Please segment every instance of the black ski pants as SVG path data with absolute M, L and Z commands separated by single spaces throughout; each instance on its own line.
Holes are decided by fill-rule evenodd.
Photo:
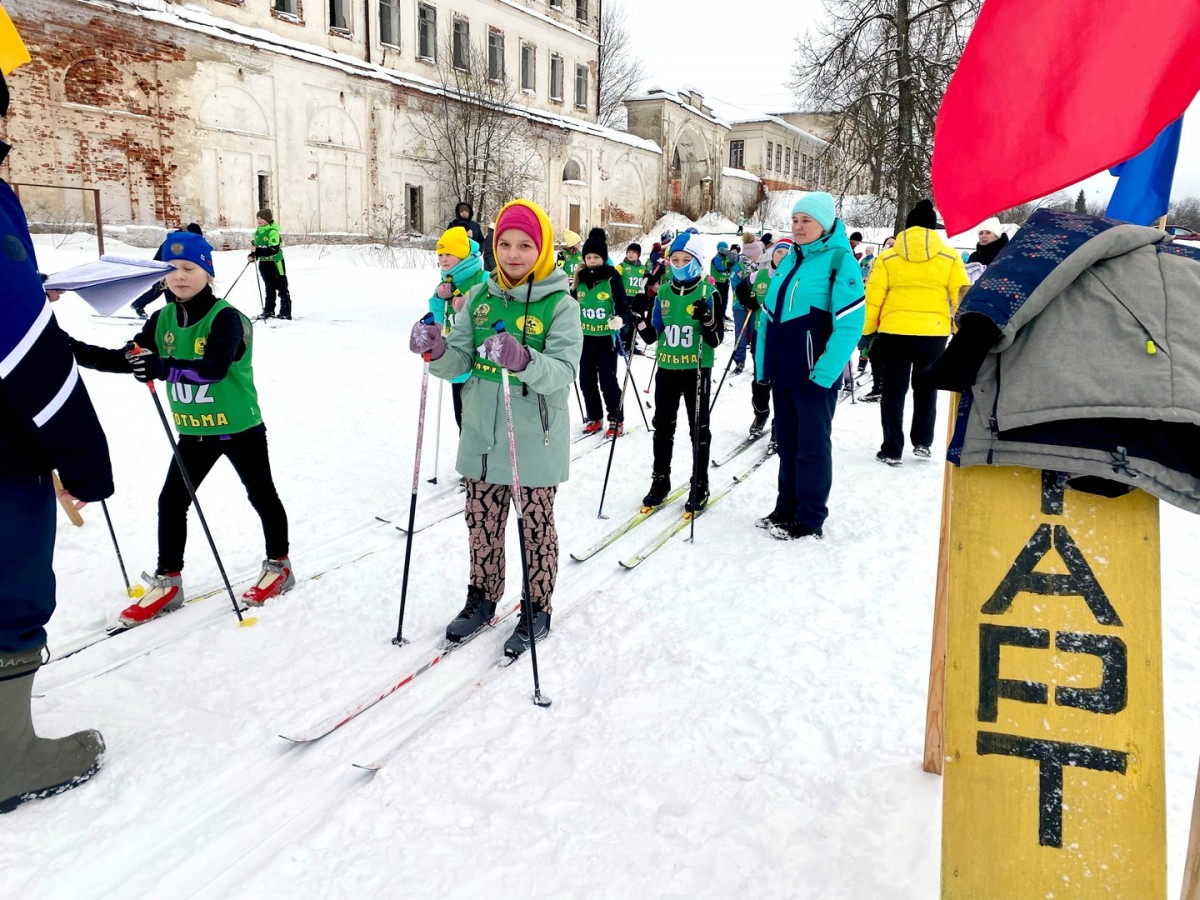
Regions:
M 259 271 L 262 277 L 265 290 L 264 315 L 273 316 L 276 312 L 276 299 L 278 294 L 279 302 L 279 315 L 289 318 L 292 314 L 292 304 L 289 287 L 283 260 L 277 262 L 264 260 L 259 262 Z
M 913 386 L 913 412 L 909 438 L 913 446 L 932 446 L 935 428 L 937 391 L 918 376 L 941 355 L 947 343 L 947 337 L 882 333 L 878 335 L 870 351 L 871 363 L 882 366 L 882 380 L 881 420 L 883 436 L 881 451 L 887 458 L 900 459 L 904 449 L 904 410 L 911 377 L 917 373 Z
M 57 505 L 50 475 L 0 475 L 0 652 L 16 653 L 40 647 L 46 643 L 45 625 L 54 611 L 56 583 L 53 568 Z
M 652 423 L 654 429 L 653 444 L 653 473 L 659 475 L 670 476 L 674 445 L 674 439 L 679 407 L 682 403 L 686 411 L 690 440 L 696 440 L 696 422 L 695 418 L 697 369 L 666 369 L 659 366 L 655 386 L 655 410 Z M 701 369 L 700 393 L 699 444 L 693 469 L 697 485 L 702 489 L 707 488 L 711 438 L 709 423 L 709 411 L 711 384 L 711 369 Z
M 730 282 L 717 282 L 715 286 L 716 290 L 713 295 L 713 299 L 715 319 L 718 323 L 723 323 L 725 319 L 729 300 L 730 286 Z
M 774 512 L 777 518 L 794 521 L 819 531 L 828 515 L 827 502 L 832 483 L 831 428 L 840 388 L 840 379 L 832 388 L 824 388 L 809 380 L 805 380 L 796 385 L 774 386 L 773 393 L 775 412 L 774 426 L 779 460 L 778 493 Z
M 617 375 L 618 355 L 613 338 L 607 335 L 596 336 L 584 335 L 579 380 L 585 408 L 584 417 L 589 421 L 601 421 L 604 417 L 604 409 L 607 409 L 609 422 L 614 424 L 623 422 L 623 413 L 621 401 L 621 387 Z M 603 406 L 600 400 L 603 394 Z
M 245 431 L 228 435 L 197 436 L 181 434 L 178 439 L 179 451 L 193 485 L 197 490 L 220 457 L 227 457 L 246 489 L 249 501 L 262 520 L 266 557 L 278 559 L 288 555 L 288 520 L 274 485 L 270 465 L 265 426 L 260 424 Z M 187 531 L 187 515 L 191 499 L 176 462 L 172 460 L 159 500 L 159 518 L 158 527 L 159 549 L 158 572 L 163 573 L 183 570 Z

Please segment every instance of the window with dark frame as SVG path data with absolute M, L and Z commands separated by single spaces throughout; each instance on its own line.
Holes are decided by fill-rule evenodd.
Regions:
M 452 63 L 455 68 L 466 71 L 470 70 L 469 49 L 470 45 L 469 38 L 469 24 L 467 20 L 456 16 L 453 20 L 452 31 Z
M 776 146 L 775 171 L 776 173 L 780 173 L 782 168 L 783 150 L 783 146 L 781 144 Z
M 400 0 L 379 0 L 379 42 L 399 49 L 401 44 L 400 19 Z
M 298 16 L 297 5 L 297 0 L 273 0 L 272 4 L 272 8 L 275 12 L 291 16 Z
M 731 168 L 744 168 L 744 140 L 730 140 L 730 155 L 729 164 Z
M 499 82 L 504 80 L 505 76 L 504 53 L 504 33 L 490 28 L 488 35 L 488 76 L 490 80 Z
M 551 100 L 562 101 L 563 97 L 564 66 L 563 59 L 556 54 L 552 54 L 550 58 L 550 76 L 549 95 Z
M 437 56 L 437 31 L 436 8 L 428 4 L 419 3 L 417 8 L 418 48 L 418 57 L 436 62 Z
M 410 232 L 423 233 L 423 187 L 406 184 L 406 209 L 407 227 Z
M 766 144 L 766 162 L 765 171 L 770 173 L 773 163 L 773 152 L 774 146 L 773 142 L 768 141 Z
M 784 174 L 790 176 L 791 172 L 792 158 L 792 150 L 789 146 L 785 151 Z
M 588 21 L 588 4 L 587 0 L 576 0 L 575 9 L 575 16 L 578 21 L 585 23 Z
M 575 91 L 574 104 L 576 108 L 586 110 L 588 107 L 588 93 L 589 71 L 587 65 L 576 64 L 575 71 Z
M 270 174 L 260 172 L 257 176 L 257 198 L 259 209 L 272 207 L 270 187 Z
M 520 51 L 521 63 L 521 90 L 531 92 L 536 90 L 536 73 L 535 69 L 536 55 L 534 46 L 522 42 Z
M 350 32 L 349 0 L 329 0 L 329 29 L 345 32 Z

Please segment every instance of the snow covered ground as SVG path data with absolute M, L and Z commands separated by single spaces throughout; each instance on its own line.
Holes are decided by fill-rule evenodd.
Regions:
M 467 557 L 463 519 L 456 517 L 417 534 L 404 649 L 393 648 L 404 538 L 374 518 L 407 510 L 421 366 L 405 347 L 411 322 L 425 311 L 435 271 L 383 268 L 363 249 L 288 249 L 297 321 L 256 326 L 255 368 L 277 484 L 291 520 L 293 560 L 301 577 L 347 562 L 264 607 L 254 628 L 238 628 L 220 595 L 41 670 L 34 716 L 44 735 L 97 726 L 109 744 L 106 765 L 90 784 L 52 800 L 28 804 L 0 821 L 0 866 L 10 895 L 29 897 L 712 897 L 929 898 L 939 886 L 940 780 L 920 771 L 938 533 L 941 457 L 892 469 L 877 464 L 878 407 L 842 404 L 836 413 L 833 509 L 823 543 L 780 544 L 752 526 L 774 503 L 774 465 L 767 465 L 696 523 L 695 545 L 678 540 L 631 573 L 616 564 L 659 527 L 649 523 L 620 545 L 581 565 L 567 558 L 607 529 L 595 518 L 607 455 L 599 450 L 575 462 L 556 506 L 563 555 L 552 636 L 538 655 L 549 711 L 532 706 L 529 664 L 490 670 L 508 629 L 484 636 L 351 724 L 315 745 L 292 746 L 279 739 L 424 658 L 464 599 Z M 1199 519 L 1162 506 L 1170 896 L 1178 895 L 1200 736 L 1195 704 Z M 131 575 L 155 566 L 156 498 L 170 454 L 147 392 L 130 377 L 83 373 L 111 442 L 118 493 L 108 502 Z M 127 602 L 100 508 L 92 506 L 84 528 L 58 527 L 59 609 L 50 626 L 52 649 L 94 631 Z M 255 573 L 262 553 L 259 526 L 230 467 L 220 464 L 200 490 L 202 503 L 231 576 Z M 605 509 L 615 522 L 635 509 L 648 484 L 650 438 L 644 429 L 619 442 Z M 139 323 L 97 319 L 71 295 L 55 306 L 60 323 L 77 338 L 116 347 L 134 334 Z M 714 416 L 714 454 L 734 446 L 750 422 L 749 383 L 745 375 L 726 384 Z M 193 515 L 184 585 L 193 593 L 216 584 L 214 563 Z M 93 257 L 91 244 L 39 238 L 40 265 L 48 273 Z M 455 428 L 446 396 L 438 473 L 452 479 Z M 244 263 L 242 252 L 218 253 L 218 287 L 227 287 Z M 259 299 L 248 272 L 230 299 L 253 315 Z M 397 759 L 373 777 L 350 764 L 374 759 L 399 743 Z M 687 437 L 677 443 L 676 480 L 689 472 Z M 520 563 L 510 539 L 509 594 L 518 588 Z M 634 375 L 645 388 L 651 361 L 637 358 Z M 425 475 L 434 473 L 433 437 L 427 434 Z M 717 486 L 745 466 L 729 465 L 712 476 Z M 208 625 L 176 635 L 206 616 Z

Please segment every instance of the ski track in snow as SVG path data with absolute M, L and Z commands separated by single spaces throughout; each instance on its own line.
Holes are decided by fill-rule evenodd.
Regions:
M 312 746 L 290 746 L 276 734 L 315 722 L 389 676 L 418 665 L 463 601 L 467 560 L 461 516 L 416 534 L 403 651 L 393 647 L 405 537 L 372 517 L 407 518 L 420 365 L 405 349 L 411 323 L 425 311 L 434 271 L 382 269 L 361 249 L 288 248 L 298 321 L 256 330 L 255 373 L 299 577 L 375 546 L 376 551 L 253 611 L 258 625 L 237 629 L 223 593 L 42 669 L 35 687 L 34 722 L 48 737 L 97 726 L 109 745 L 105 766 L 89 785 L 3 816 L 0 864 L 14 897 L 474 897 L 501 892 L 541 897 L 930 897 L 939 889 L 940 781 L 920 772 L 942 475 L 941 455 L 894 470 L 877 464 L 878 406 L 842 403 L 834 420 L 834 485 L 824 542 L 779 543 L 752 525 L 773 506 L 776 464 L 770 462 L 696 523 L 695 545 L 678 538 L 631 573 L 616 567 L 669 521 L 665 512 L 584 564 L 568 559 L 635 509 L 648 484 L 651 436 L 642 430 L 619 441 L 605 508 L 610 521 L 595 519 L 608 448 L 577 460 L 556 504 L 561 560 L 553 634 L 538 650 L 543 690 L 555 703 L 546 711 L 532 706 L 529 662 L 493 669 L 509 626 L 487 634 L 353 722 Z M 1178 895 L 1200 737 L 1194 703 L 1198 519 L 1163 504 L 1164 653 L 1170 894 Z M 83 372 L 112 448 L 118 493 L 108 502 L 131 576 L 154 567 L 156 497 L 171 457 L 156 414 L 133 379 Z M 93 631 L 127 603 L 101 511 L 85 508 L 87 526 L 58 528 L 58 610 L 50 625 L 52 650 Z M 262 555 L 260 527 L 231 468 L 221 463 L 199 494 L 230 575 L 253 571 Z M 736 444 L 751 421 L 748 379 L 729 379 L 713 416 L 714 457 Z M 114 347 L 137 331 L 96 319 L 70 294 L 54 310 L 75 337 Z M 215 585 L 216 568 L 193 515 L 184 588 Z M 41 267 L 49 273 L 95 256 L 88 244 L 37 238 Z M 452 479 L 455 425 L 445 396 L 439 474 Z M 691 470 L 685 415 L 679 411 L 674 483 Z M 761 447 L 709 473 L 714 489 L 747 468 Z M 241 251 L 216 254 L 221 289 L 241 270 Z M 259 298 L 247 275 L 231 300 L 253 315 Z M 350 765 L 374 760 L 400 743 L 395 759 L 374 777 Z M 434 378 L 422 477 L 433 473 Z M 510 516 L 509 594 L 521 578 Z M 635 356 L 635 376 L 644 388 L 651 360 Z M 573 612 L 573 603 L 595 588 L 599 598 Z M 174 636 L 202 614 L 212 621 Z

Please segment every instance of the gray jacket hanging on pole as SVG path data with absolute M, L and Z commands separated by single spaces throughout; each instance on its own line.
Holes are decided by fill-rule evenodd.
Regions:
M 1039 210 L 963 299 L 959 314 L 961 324 L 977 314 L 991 321 L 989 340 L 997 336 L 961 406 L 949 457 L 961 465 L 1010 465 L 1058 470 L 1096 485 L 1098 479 L 1139 488 L 1184 509 L 1200 513 L 1200 246 L 1174 242 L 1160 230 L 1071 213 Z

